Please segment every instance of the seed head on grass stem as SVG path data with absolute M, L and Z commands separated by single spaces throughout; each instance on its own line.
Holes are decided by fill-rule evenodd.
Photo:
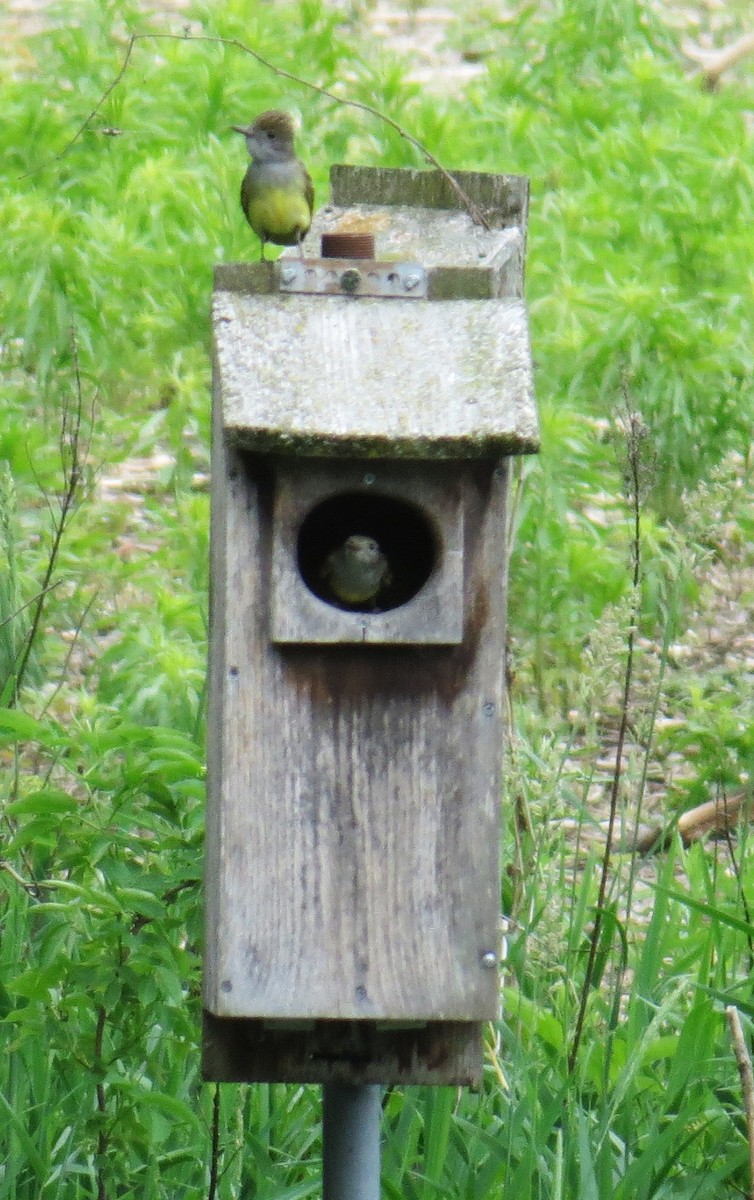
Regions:
M 627 390 L 624 384 L 622 410 L 620 414 L 621 431 L 626 454 L 624 478 L 626 500 L 632 524 L 631 552 L 632 564 L 631 601 L 626 638 L 626 651 L 618 734 L 613 771 L 610 788 L 609 819 L 601 868 L 595 918 L 590 937 L 589 953 L 573 1038 L 568 1058 L 568 1072 L 573 1073 L 583 1032 L 587 1006 L 595 973 L 598 951 L 600 947 L 622 775 L 624 749 L 630 714 L 631 689 L 634 669 L 636 633 L 641 601 L 641 511 L 651 473 L 647 463 L 648 429 L 640 413 L 629 404 Z

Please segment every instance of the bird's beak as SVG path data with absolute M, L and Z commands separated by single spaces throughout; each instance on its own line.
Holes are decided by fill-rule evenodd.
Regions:
M 245 127 L 234 125 L 230 127 L 232 131 L 238 132 L 243 135 L 247 135 L 250 131 L 251 127 Z

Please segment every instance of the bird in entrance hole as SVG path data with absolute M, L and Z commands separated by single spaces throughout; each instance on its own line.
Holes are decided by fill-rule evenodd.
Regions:
M 360 607 L 375 603 L 380 595 L 391 583 L 391 575 L 389 563 L 375 538 L 361 534 L 352 534 L 328 555 L 321 570 L 321 578 L 328 590 L 337 601 L 349 607 Z
M 250 225 L 261 241 L 261 258 L 265 260 L 265 246 L 268 242 L 283 246 L 300 245 L 311 224 L 314 197 L 313 184 L 306 168 L 296 155 L 294 144 L 295 130 L 294 122 L 288 112 L 271 110 L 261 114 L 249 126 L 232 126 L 233 130 L 244 135 L 251 160 L 241 185 L 241 206 Z

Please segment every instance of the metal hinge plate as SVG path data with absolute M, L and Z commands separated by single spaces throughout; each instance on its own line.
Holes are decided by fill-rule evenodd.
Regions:
M 402 262 L 379 262 L 372 260 L 334 259 L 296 259 L 291 257 L 279 261 L 281 293 L 320 295 L 366 296 L 387 298 L 394 297 L 413 299 L 426 299 L 428 278 L 426 269 L 419 264 Z

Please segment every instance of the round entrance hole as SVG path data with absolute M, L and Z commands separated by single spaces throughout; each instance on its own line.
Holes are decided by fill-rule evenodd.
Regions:
M 349 611 L 371 612 L 391 610 L 405 604 L 417 594 L 430 577 L 439 556 L 437 540 L 431 521 L 423 511 L 409 502 L 375 492 L 347 492 L 329 497 L 314 507 L 301 524 L 297 546 L 299 572 L 309 590 L 331 605 Z M 352 587 L 350 580 L 354 575 L 358 583 Z

